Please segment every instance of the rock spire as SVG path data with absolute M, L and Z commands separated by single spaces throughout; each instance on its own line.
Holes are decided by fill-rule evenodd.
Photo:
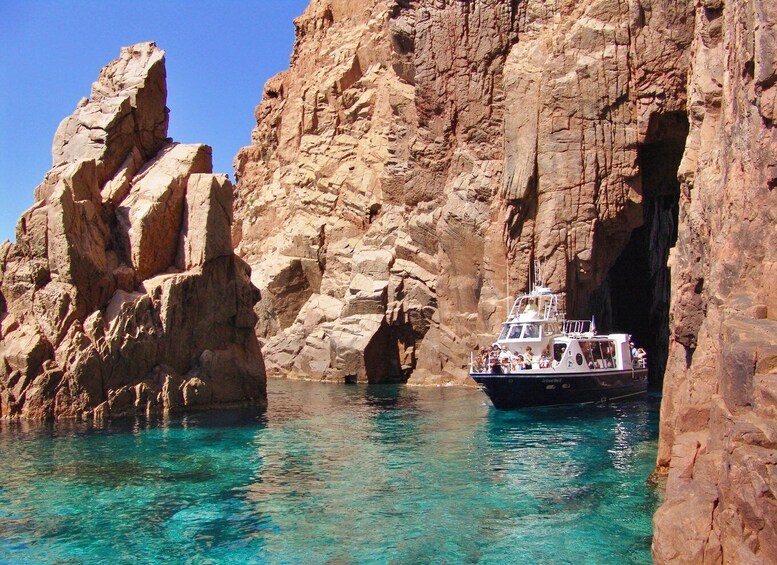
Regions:
M 164 53 L 151 42 L 122 48 L 120 57 L 102 70 L 90 94 L 58 128 L 52 147 L 53 167 L 35 191 L 35 204 L 19 219 L 15 242 L 0 245 L 0 415 L 4 418 L 104 417 L 246 403 L 265 403 L 264 364 L 253 329 L 256 319 L 252 307 L 260 296 L 250 282 L 248 266 L 233 254 L 230 237 L 233 187 L 225 175 L 212 175 L 211 149 L 204 145 L 181 145 L 168 140 Z

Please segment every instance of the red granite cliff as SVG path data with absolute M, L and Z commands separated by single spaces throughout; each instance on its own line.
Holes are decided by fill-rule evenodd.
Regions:
M 765 563 L 774 561 L 777 428 L 777 314 L 775 274 L 775 100 L 775 9 L 770 2 L 642 0 L 544 3 L 532 1 L 315 0 L 296 22 L 297 38 L 289 70 L 267 81 L 251 142 L 235 159 L 238 178 L 233 239 L 263 294 L 257 327 L 271 374 L 340 381 L 465 383 L 469 350 L 493 339 L 511 295 L 525 288 L 532 260 L 542 260 L 550 287 L 566 292 L 570 316 L 595 315 L 601 328 L 628 331 L 650 352 L 652 385 L 664 384 L 658 470 L 668 473 L 667 500 L 655 519 L 654 560 L 659 563 Z
M 53 167 L 35 191 L 36 203 L 19 219 L 16 242 L 0 245 L 0 415 L 5 418 L 107 417 L 249 403 L 261 405 L 266 401 L 263 360 L 253 328 L 256 320 L 252 307 L 260 295 L 250 282 L 249 267 L 232 253 L 231 235 L 233 187 L 225 175 L 212 175 L 211 149 L 204 145 L 181 145 L 168 140 L 164 53 L 151 42 L 124 48 L 119 58 L 103 69 L 90 94 L 58 128 L 52 148 Z

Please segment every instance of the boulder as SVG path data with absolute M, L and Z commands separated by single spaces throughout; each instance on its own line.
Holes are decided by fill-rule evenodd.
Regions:
M 179 267 L 185 270 L 200 266 L 213 259 L 232 255 L 231 235 L 232 213 L 232 185 L 225 175 L 216 176 L 208 174 L 193 174 L 188 177 L 181 235 L 181 245 Z M 207 239 L 202 237 L 202 233 L 208 233 Z
M 187 180 L 192 174 L 209 172 L 211 168 L 211 150 L 208 146 L 172 144 L 162 149 L 135 177 L 128 195 L 117 208 L 120 229 L 123 235 L 124 251 L 137 275 L 142 280 L 161 272 L 175 264 L 184 214 L 184 203 L 187 198 Z M 193 212 L 192 220 L 197 220 L 197 211 L 187 207 L 188 211 Z M 205 197 L 201 188 L 198 195 L 192 195 L 193 199 Z M 205 189 L 205 195 L 210 193 L 211 186 Z M 217 233 L 215 238 L 221 238 L 221 233 Z M 201 229 L 208 226 L 200 224 Z M 192 184 L 197 187 L 197 180 Z

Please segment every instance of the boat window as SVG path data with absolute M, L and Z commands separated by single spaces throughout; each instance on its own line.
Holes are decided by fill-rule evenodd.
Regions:
M 522 325 L 513 325 L 510 329 L 509 336 L 507 336 L 511 339 L 516 339 L 520 338 Z
M 560 361 L 564 354 L 567 348 L 567 343 L 555 343 L 553 346 L 553 353 L 555 362 L 560 362 Z
M 525 324 L 524 328 L 523 337 L 526 338 L 535 338 L 539 337 L 538 326 L 534 324 Z
M 505 324 L 498 338 L 498 342 L 506 338 L 510 327 L 509 325 Z
M 587 341 L 580 341 L 579 344 L 585 361 L 589 368 L 595 368 L 595 362 L 593 354 L 593 350 L 598 348 L 597 342 Z
M 590 349 L 595 368 L 602 368 L 603 364 L 602 363 L 602 353 L 601 342 L 592 342 Z
M 545 324 L 543 328 L 543 335 L 546 336 L 554 335 L 555 331 L 554 324 Z
M 615 366 L 614 353 L 615 352 L 614 341 L 580 341 L 580 346 L 582 353 L 589 368 L 595 369 L 612 368 Z
M 613 368 L 616 366 L 615 353 L 615 345 L 613 341 L 608 341 L 601 344 L 602 348 L 602 356 L 605 368 Z

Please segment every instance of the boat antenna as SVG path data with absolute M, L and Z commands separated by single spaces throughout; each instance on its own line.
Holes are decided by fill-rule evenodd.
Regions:
M 506 280 L 506 319 L 510 317 L 511 309 L 509 285 L 510 274 L 509 273 L 509 265 L 510 263 L 508 254 L 506 254 L 506 262 L 505 266 Z
M 534 279 L 532 287 L 532 291 L 536 286 L 544 286 L 544 283 L 542 275 L 542 266 L 540 260 L 534 259 Z

